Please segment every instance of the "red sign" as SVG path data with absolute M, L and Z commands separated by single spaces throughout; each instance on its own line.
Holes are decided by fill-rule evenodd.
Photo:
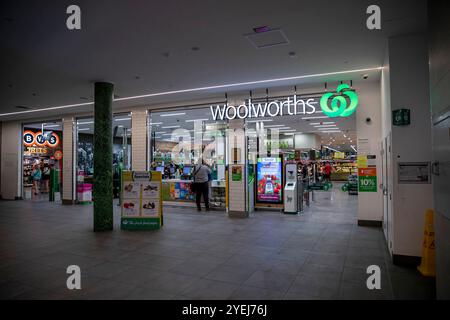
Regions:
M 377 176 L 377 172 L 376 168 L 359 168 L 358 171 L 358 176 Z
M 56 152 L 55 150 L 54 157 L 56 160 L 61 160 L 63 158 L 63 154 L 62 151 L 58 150 Z

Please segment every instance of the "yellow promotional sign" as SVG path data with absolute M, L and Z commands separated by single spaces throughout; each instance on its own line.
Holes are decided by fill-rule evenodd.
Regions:
M 425 221 L 424 236 L 421 265 L 417 268 L 424 276 L 433 277 L 435 276 L 435 243 L 434 220 L 434 211 L 429 209 L 426 213 Z
M 357 158 L 357 162 L 358 168 L 367 168 L 368 166 L 368 160 L 367 156 L 358 156 Z
M 121 203 L 121 228 L 128 230 L 145 230 L 158 229 L 163 225 L 162 204 L 162 176 L 161 172 L 151 171 L 152 172 L 126 171 L 122 171 L 122 178 Z

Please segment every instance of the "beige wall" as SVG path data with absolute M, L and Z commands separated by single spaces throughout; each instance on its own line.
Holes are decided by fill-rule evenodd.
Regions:
M 65 116 L 62 121 L 63 123 L 63 160 L 62 169 L 63 181 L 62 199 L 64 203 L 71 203 L 75 200 L 74 169 L 73 171 L 74 159 L 74 155 L 77 149 L 75 145 L 74 129 L 75 125 L 75 116 Z
M 227 155 L 228 153 L 228 163 L 230 164 L 229 169 L 228 175 L 229 195 L 229 205 L 228 210 L 231 212 L 239 212 L 241 213 L 246 212 L 246 194 L 245 190 L 246 184 L 246 165 L 245 167 L 246 159 L 246 145 L 244 135 L 244 120 L 231 120 L 229 123 L 228 148 Z M 240 148 L 241 160 L 237 163 L 243 166 L 242 181 L 237 182 L 233 182 L 231 178 L 232 157 L 232 148 Z
M 22 196 L 21 187 L 21 149 L 22 143 L 21 135 L 22 127 L 20 122 L 2 122 L 1 149 L 1 195 L 3 199 L 12 200 Z
M 143 109 L 134 109 L 131 116 L 132 118 L 132 134 L 131 138 L 132 142 L 132 170 L 143 171 L 147 170 L 147 111 Z

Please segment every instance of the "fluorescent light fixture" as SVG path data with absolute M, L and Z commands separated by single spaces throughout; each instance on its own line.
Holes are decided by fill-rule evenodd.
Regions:
M 218 85 L 194 88 L 178 90 L 147 94 L 114 99 L 113 101 L 122 101 L 170 95 L 184 93 L 204 91 L 216 89 L 224 89 L 245 86 L 281 82 L 320 77 L 353 73 L 358 73 L 374 71 L 383 69 L 383 67 L 372 67 L 374 68 L 357 69 L 324 73 L 313 74 L 297 76 L 278 78 L 236 83 L 233 83 Z M 19 114 L 32 113 L 44 111 L 63 109 L 84 106 L 90 106 L 94 105 L 94 102 L 87 102 L 85 103 L 73 104 L 30 110 L 6 113 L 0 114 L 0 117 Z
M 163 129 L 169 129 L 176 128 L 180 128 L 180 126 L 166 126 L 164 127 L 160 127 Z
M 335 124 L 331 125 L 319 125 L 313 126 L 316 128 L 324 128 L 337 127 L 337 125 Z
M 49 128 L 53 128 L 60 127 L 60 125 L 55 125 L 57 124 L 53 125 L 44 125 L 44 129 Z
M 356 150 L 355 146 L 351 145 L 351 148 L 356 152 L 357 152 L 357 148 Z
M 335 126 L 331 127 L 321 127 L 315 128 L 318 130 L 339 130 L 339 128 Z
M 89 121 L 85 122 L 78 122 L 77 125 L 92 124 L 94 124 L 94 121 Z
M 159 116 L 164 117 L 168 117 L 175 116 L 186 115 L 186 113 L 174 113 L 170 114 L 162 114 Z
M 322 131 L 320 132 L 327 133 L 341 133 L 341 131 L 339 130 L 335 130 L 333 131 Z
M 285 125 L 266 125 L 263 127 L 268 128 L 272 128 L 285 127 Z
M 204 121 L 208 121 L 211 119 L 194 119 L 192 120 L 187 120 L 184 122 L 189 122 Z
M 88 128 L 78 128 L 78 131 L 87 131 L 91 129 Z
M 126 121 L 128 121 L 132 119 L 129 117 L 127 118 L 122 118 L 114 119 L 115 122 Z
M 326 146 L 324 147 L 330 150 L 335 152 L 339 152 L 339 151 L 328 146 Z
M 152 122 L 149 124 L 154 125 L 160 125 L 164 123 L 160 122 Z
M 298 130 L 294 129 L 287 129 L 285 130 L 280 130 L 280 133 L 289 132 L 295 132 Z
M 310 120 L 315 119 L 329 119 L 329 117 L 327 116 L 317 116 L 313 117 L 302 117 L 302 120 L 307 120 L 312 119 Z
M 262 120 L 249 120 L 245 122 L 250 123 L 265 122 L 273 122 L 273 120 L 271 119 L 264 119 Z
M 163 131 L 165 132 L 155 132 L 155 134 L 163 134 L 168 132 Z

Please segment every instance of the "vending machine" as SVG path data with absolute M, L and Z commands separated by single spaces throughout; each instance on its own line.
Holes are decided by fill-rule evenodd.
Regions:
M 297 170 L 297 163 L 290 163 L 285 165 L 285 176 L 284 199 L 284 213 L 289 214 L 297 214 L 299 210 L 298 201 L 298 193 Z

